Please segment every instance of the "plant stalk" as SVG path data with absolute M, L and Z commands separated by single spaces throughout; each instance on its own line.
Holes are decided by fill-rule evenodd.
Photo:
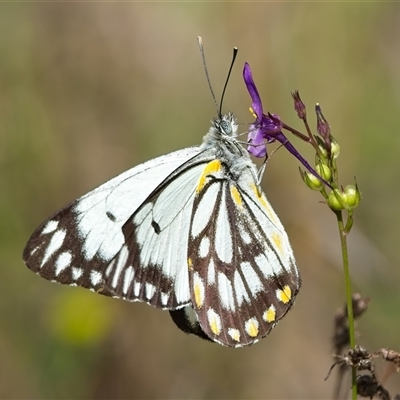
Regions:
M 350 346 L 353 350 L 355 346 L 355 339 L 354 318 L 353 309 L 352 294 L 350 274 L 349 266 L 349 262 L 347 242 L 347 232 L 346 232 L 343 220 L 343 215 L 341 211 L 335 212 L 337 218 L 341 244 L 343 265 L 345 282 L 347 308 L 348 320 L 349 336 Z M 352 368 L 352 400 L 357 400 L 356 370 L 355 368 Z

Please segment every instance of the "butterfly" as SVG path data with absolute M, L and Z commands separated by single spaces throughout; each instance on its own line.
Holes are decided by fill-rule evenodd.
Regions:
M 260 187 L 257 167 L 237 139 L 238 124 L 233 114 L 229 113 L 215 118 L 201 145 L 176 151 L 151 160 L 130 169 L 69 204 L 45 221 L 34 231 L 23 252 L 23 259 L 28 267 L 45 279 L 67 285 L 84 287 L 100 294 L 129 301 L 141 301 L 170 312 L 172 319 L 181 330 L 226 346 L 239 347 L 252 344 L 267 335 L 292 306 L 301 285 L 301 281 L 287 234 Z

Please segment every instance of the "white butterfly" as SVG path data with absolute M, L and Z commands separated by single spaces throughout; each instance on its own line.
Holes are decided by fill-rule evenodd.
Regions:
M 29 240 L 23 254 L 27 266 L 45 279 L 74 286 L 81 286 L 105 295 L 131 301 L 142 301 L 159 308 L 170 310 L 174 321 L 183 330 L 228 346 L 237 347 L 254 343 L 267 334 L 292 306 L 301 282 L 288 239 L 283 227 L 257 183 L 257 169 L 244 148 L 236 140 L 237 125 L 233 114 L 228 114 L 214 121 L 201 146 L 180 150 L 151 160 L 125 172 L 78 199 L 57 213 L 38 227 Z
M 227 346 L 238 347 L 251 344 L 266 336 L 291 307 L 300 288 L 301 280 L 285 230 L 262 192 L 258 182 L 258 172 L 248 153 L 237 140 L 237 123 L 232 113 L 222 116 L 218 111 L 219 117 L 215 119 L 201 146 L 184 149 L 154 159 L 130 169 L 76 200 L 43 223 L 32 235 L 23 251 L 23 259 L 29 268 L 47 280 L 74 286 L 81 286 L 101 294 L 130 301 L 142 301 L 159 308 L 169 310 L 173 320 L 182 330 Z M 204 61 L 201 37 L 199 43 Z M 235 48 L 233 62 L 237 52 Z

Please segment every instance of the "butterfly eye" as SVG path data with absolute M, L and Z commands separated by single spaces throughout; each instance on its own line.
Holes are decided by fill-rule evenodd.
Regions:
M 232 134 L 232 124 L 227 121 L 223 119 L 220 124 L 220 131 L 225 134 L 228 135 Z

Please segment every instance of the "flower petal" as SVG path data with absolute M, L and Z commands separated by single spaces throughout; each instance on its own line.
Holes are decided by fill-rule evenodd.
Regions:
M 266 156 L 267 152 L 266 145 L 264 141 L 263 136 L 260 130 L 258 129 L 253 125 L 251 125 L 250 128 L 248 136 L 248 152 L 254 156 L 258 158 L 262 158 Z
M 267 115 L 263 114 L 262 117 L 260 130 L 262 134 L 263 137 L 268 140 L 273 140 L 276 135 L 276 134 L 281 133 L 283 126 L 282 124 L 279 116 L 275 114 L 269 114 Z
M 256 87 L 253 79 L 251 70 L 249 64 L 246 62 L 244 66 L 243 73 L 243 77 L 249 93 L 251 97 L 252 101 L 252 108 L 257 117 L 256 122 L 260 123 L 262 119 L 263 113 L 261 98 Z

